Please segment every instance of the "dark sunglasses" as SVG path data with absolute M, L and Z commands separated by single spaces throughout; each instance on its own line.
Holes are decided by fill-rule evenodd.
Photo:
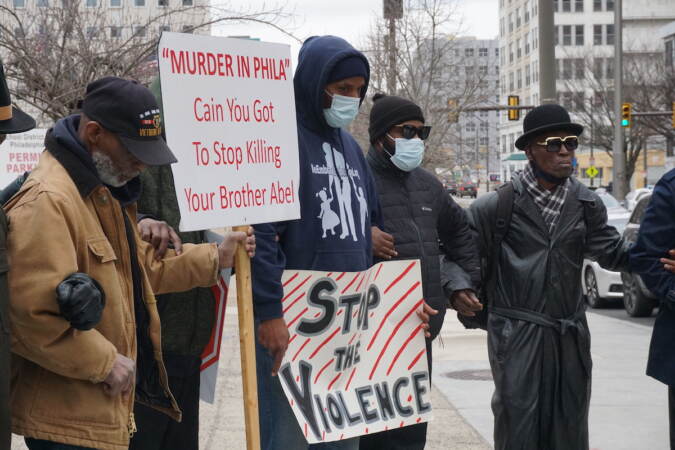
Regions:
M 536 142 L 536 144 L 542 146 L 546 147 L 546 152 L 559 152 L 561 151 L 563 143 L 568 151 L 573 151 L 577 149 L 579 145 L 578 136 L 567 136 L 563 138 L 557 137 L 551 137 L 547 138 L 544 142 Z
M 412 139 L 416 135 L 422 140 L 427 139 L 430 133 L 431 126 L 423 126 L 418 128 L 411 125 L 396 125 L 395 128 L 401 128 L 404 139 Z

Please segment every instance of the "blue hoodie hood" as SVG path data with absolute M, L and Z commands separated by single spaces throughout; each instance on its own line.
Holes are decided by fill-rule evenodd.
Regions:
M 299 119 L 305 126 L 316 131 L 328 131 L 335 130 L 326 123 L 323 113 L 323 93 L 329 77 L 336 64 L 345 58 L 356 56 L 363 59 L 368 72 L 366 83 L 361 92 L 361 102 L 363 100 L 367 91 L 369 80 L 369 65 L 366 57 L 343 39 L 335 36 L 315 36 L 307 39 L 300 50 L 298 66 L 294 76 L 294 83 L 296 110 Z

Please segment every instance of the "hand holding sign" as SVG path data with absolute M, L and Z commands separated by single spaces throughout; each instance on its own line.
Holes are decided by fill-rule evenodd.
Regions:
M 222 242 L 218 245 L 219 265 L 220 270 L 232 267 L 234 263 L 234 256 L 238 245 L 243 245 L 249 258 L 253 257 L 255 252 L 255 238 L 252 227 L 248 227 L 247 232 L 239 231 L 234 231 L 226 233 Z

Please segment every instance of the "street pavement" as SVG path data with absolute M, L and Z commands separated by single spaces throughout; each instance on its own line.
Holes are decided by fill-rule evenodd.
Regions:
M 245 427 L 244 423 L 241 378 L 238 326 L 235 291 L 235 283 L 233 278 L 231 286 L 222 341 L 221 353 L 218 371 L 217 391 L 213 405 L 201 401 L 200 408 L 200 450 L 246 450 Z M 432 450 L 482 450 L 492 448 L 486 440 L 458 411 L 437 388 L 433 386 L 431 400 L 435 418 L 429 423 L 427 449 Z M 21 437 L 13 436 L 12 450 L 27 450 Z
M 651 327 L 589 311 L 588 318 L 592 339 L 593 381 L 589 428 L 591 449 L 600 450 L 669 449 L 668 434 L 667 387 L 646 376 L 645 372 Z M 485 332 L 477 330 L 465 330 L 453 314 L 448 314 L 441 336 L 445 347 L 434 347 L 434 384 L 467 421 L 488 441 L 492 443 L 493 420 L 490 405 L 493 388 L 489 367 Z

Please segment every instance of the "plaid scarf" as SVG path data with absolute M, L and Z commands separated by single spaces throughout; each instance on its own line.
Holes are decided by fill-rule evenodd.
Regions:
M 549 233 L 552 234 L 558 221 L 568 192 L 569 180 L 558 186 L 552 191 L 542 188 L 538 183 L 534 174 L 531 164 L 527 164 L 521 175 L 521 178 L 525 186 L 527 191 L 532 197 L 539 210 L 544 221 L 549 229 Z

